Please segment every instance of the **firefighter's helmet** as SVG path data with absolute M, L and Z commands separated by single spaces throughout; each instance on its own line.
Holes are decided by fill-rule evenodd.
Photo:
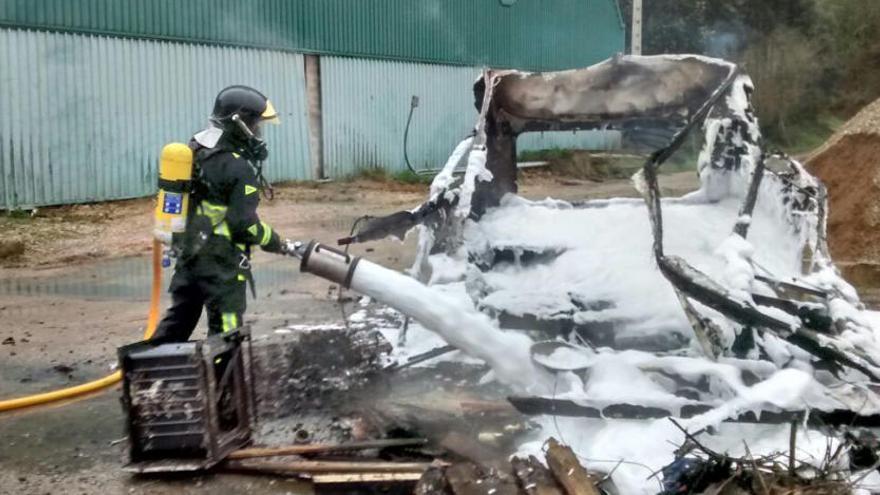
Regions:
M 223 131 L 223 139 L 242 151 L 247 158 L 260 161 L 264 160 L 269 155 L 265 143 L 262 139 L 262 126 L 263 122 L 279 123 L 278 115 L 270 100 L 257 90 L 248 86 L 237 85 L 224 88 L 216 97 L 213 112 L 210 120 Z
M 262 122 L 278 123 L 279 119 L 276 111 L 270 100 L 257 90 L 248 86 L 234 85 L 223 89 L 216 97 L 211 119 L 214 124 L 220 127 L 225 131 L 233 133 L 242 133 L 237 124 L 232 120 L 236 114 L 252 132 L 257 133 Z

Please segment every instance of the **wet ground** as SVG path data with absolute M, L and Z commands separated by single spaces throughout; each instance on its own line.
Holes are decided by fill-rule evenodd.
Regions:
M 137 340 L 142 333 L 147 313 L 151 272 L 144 246 L 149 244 L 149 203 L 127 203 L 123 208 L 126 214 L 113 214 L 97 231 L 87 230 L 92 239 L 82 239 L 74 232 L 54 245 L 41 248 L 46 253 L 65 252 L 74 253 L 62 263 L 45 262 L 56 258 L 37 256 L 0 272 L 0 371 L 0 398 L 20 396 L 84 382 L 108 374 L 114 365 L 116 347 Z M 120 470 L 124 459 L 122 415 L 116 389 L 70 403 L 0 415 L 0 493 L 32 494 L 51 493 L 304 493 L 305 485 L 283 480 L 222 474 L 162 479 L 133 477 Z M 344 184 L 322 188 L 285 188 L 263 214 L 284 236 L 331 241 L 348 234 L 352 220 L 365 213 L 384 214 L 417 205 L 425 195 L 420 188 L 381 188 Z M 258 298 L 249 302 L 248 319 L 257 334 L 286 324 L 341 323 L 343 316 L 334 285 L 311 276 L 299 274 L 297 261 L 260 253 L 254 259 Z M 550 196 L 562 199 L 634 195 L 633 189 L 626 179 L 599 183 L 538 177 L 525 180 L 521 192 L 524 196 L 539 199 Z M 383 241 L 353 248 L 353 252 L 396 270 L 410 266 L 416 241 L 412 236 L 404 243 Z M 662 181 L 668 194 L 681 194 L 697 187 L 693 172 L 665 176 Z M 203 321 L 193 338 L 204 336 Z M 113 259 L 114 253 L 141 255 Z

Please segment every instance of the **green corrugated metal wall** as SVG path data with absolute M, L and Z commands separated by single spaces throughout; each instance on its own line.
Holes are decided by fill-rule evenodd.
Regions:
M 402 133 L 411 94 L 423 99 L 414 116 L 409 152 L 417 168 L 439 167 L 455 144 L 474 125 L 471 85 L 481 65 L 545 70 L 589 65 L 623 49 L 623 35 L 615 0 L 518 0 L 509 8 L 493 0 L 0 0 L 0 183 L 0 209 L 137 197 L 154 193 L 158 151 L 169 140 L 184 140 L 203 123 L 216 91 L 228 84 L 250 84 L 269 94 L 285 118 L 284 126 L 267 129 L 272 152 L 266 171 L 271 180 L 311 179 L 302 52 L 322 53 L 323 138 L 326 173 L 340 178 L 368 166 L 403 168 Z M 607 147 L 607 135 L 550 133 L 521 138 L 520 150 L 560 146 Z
M 310 178 L 302 55 L 273 51 L 102 37 L 98 36 L 0 29 L 0 209 L 94 201 L 144 196 L 155 192 L 158 157 L 163 145 L 171 141 L 186 141 L 206 123 L 217 91 L 230 84 L 249 84 L 260 88 L 274 100 L 282 119 L 282 126 L 267 126 L 267 137 L 273 148 L 265 169 L 270 180 Z
M 587 66 L 624 49 L 624 34 L 615 0 L 518 0 L 507 8 L 498 0 L 28 0 L 0 0 L 0 25 L 237 45 L 293 51 L 429 62 L 459 65 L 505 67 L 533 70 L 548 70 Z

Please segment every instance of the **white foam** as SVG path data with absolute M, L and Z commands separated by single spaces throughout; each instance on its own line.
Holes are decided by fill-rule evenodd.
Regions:
M 468 354 L 484 361 L 493 369 L 500 380 L 524 392 L 533 393 L 547 393 L 550 389 L 550 378 L 547 373 L 537 369 L 530 360 L 531 339 L 519 333 L 500 330 L 489 317 L 475 310 L 472 304 L 426 286 L 409 277 L 362 259 L 352 279 L 351 288 L 356 291 L 365 294 L 414 318 L 425 327 L 440 336 L 448 343 Z

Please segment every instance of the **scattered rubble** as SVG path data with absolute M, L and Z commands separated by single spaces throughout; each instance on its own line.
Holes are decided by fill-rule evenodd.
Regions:
M 292 330 L 288 333 L 277 333 L 255 341 L 252 350 L 252 364 L 254 376 L 262 377 L 253 385 L 258 417 L 266 419 L 293 417 L 326 416 L 325 412 L 352 400 L 346 393 L 361 391 L 387 363 L 387 356 L 392 350 L 391 344 L 377 331 L 357 331 L 340 326 Z M 312 441 L 331 440 L 312 437 Z
M 770 495 L 783 494 L 804 494 L 841 495 L 852 493 L 853 485 L 846 471 L 841 469 L 847 449 L 844 443 L 832 449 L 830 445 L 821 466 L 797 461 L 796 442 L 797 422 L 792 425 L 790 452 L 758 456 L 753 455 L 745 443 L 745 457 L 735 457 L 715 451 L 707 447 L 673 420 L 674 424 L 685 432 L 686 442 L 677 450 L 675 460 L 662 469 L 663 491 L 660 495 L 694 494 L 740 494 L 761 493 Z
M 379 450 L 378 457 L 383 457 L 382 450 L 406 445 L 413 447 L 424 445 L 424 440 L 382 440 L 356 445 L 314 445 L 276 449 L 249 449 L 233 452 L 219 468 L 224 471 L 243 472 L 296 477 L 312 481 L 318 494 L 332 491 L 327 485 L 336 485 L 346 493 L 413 493 L 427 495 L 504 495 L 534 494 L 549 495 L 601 495 L 618 493 L 607 474 L 590 471 L 584 468 L 572 450 L 551 438 L 547 441 L 546 466 L 534 456 L 517 457 L 490 465 L 484 464 L 453 455 L 446 455 L 428 462 L 418 461 L 413 458 L 382 462 L 373 457 L 339 457 L 340 453 L 349 450 L 368 448 Z M 258 457 L 275 457 L 272 461 L 253 459 Z M 332 454 L 333 458 L 321 458 Z

